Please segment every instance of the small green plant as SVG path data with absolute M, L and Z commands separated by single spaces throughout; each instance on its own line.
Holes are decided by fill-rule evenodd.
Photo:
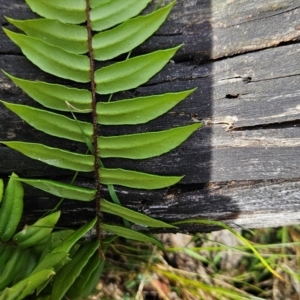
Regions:
M 70 229 L 53 231 L 61 212 L 57 211 L 39 219 L 33 225 L 25 226 L 23 230 L 15 232 L 22 216 L 23 204 L 23 187 L 16 174 L 12 174 L 9 180 L 2 199 L 4 189 L 2 180 L 0 180 L 0 201 L 2 200 L 0 212 L 0 289 L 0 299 L 11 300 L 23 299 L 36 290 L 36 299 L 61 299 L 67 294 L 73 299 L 80 299 L 89 295 L 92 291 L 101 273 L 104 262 L 99 260 L 98 251 L 99 241 L 84 242 L 79 240 L 96 224 L 96 218 L 75 231 Z
M 299 247 L 299 228 L 293 227 L 285 227 L 281 229 L 275 228 L 248 230 L 240 230 L 240 234 L 230 229 L 231 233 L 223 231 L 206 234 L 200 233 L 193 236 L 180 237 L 170 234 L 163 235 L 162 240 L 166 243 L 163 251 L 154 245 L 119 238 L 109 245 L 107 252 L 107 262 L 104 267 L 103 276 L 99 284 L 98 298 L 93 297 L 89 299 L 105 299 L 109 300 L 122 299 L 166 299 L 197 300 L 202 299 L 223 300 L 261 300 L 272 299 L 273 295 L 280 295 L 282 299 L 297 298 L 300 272 L 298 255 Z M 266 267 L 265 262 L 278 272 L 273 276 Z M 259 251 L 260 257 L 250 249 L 249 243 Z M 224 242 L 230 237 L 231 245 L 224 244 Z M 280 280 L 278 274 L 285 280 Z M 247 237 L 247 243 L 243 243 Z

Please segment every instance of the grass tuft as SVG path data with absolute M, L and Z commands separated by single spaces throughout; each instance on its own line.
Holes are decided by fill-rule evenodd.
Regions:
M 297 299 L 300 293 L 300 270 L 299 266 L 300 242 L 300 226 L 258 229 L 252 231 L 246 230 L 224 230 L 207 234 L 197 234 L 193 236 L 166 234 L 158 236 L 166 248 L 163 251 L 150 244 L 136 242 L 118 238 L 108 248 L 105 268 L 98 287 L 98 291 L 88 299 L 111 299 L 161 300 L 220 300 Z

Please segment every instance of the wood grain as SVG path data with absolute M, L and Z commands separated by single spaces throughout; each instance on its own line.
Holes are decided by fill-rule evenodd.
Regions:
M 298 0 L 258 1 L 251 1 L 241 0 L 235 1 L 213 0 L 179 0 L 175 5 L 169 18 L 155 35 L 139 48 L 138 52 L 147 52 L 161 48 L 165 48 L 184 43 L 183 47 L 177 55 L 177 59 L 184 60 L 194 60 L 201 62 L 210 58 L 215 59 L 276 46 L 281 43 L 299 40 L 300 34 L 299 28 L 300 22 L 299 18 L 300 6 Z M 12 0 L 8 2 L 4 0 L 0 0 L 2 24 L 7 24 L 4 16 L 21 19 L 31 18 L 35 16 L 22 0 Z M 0 30 L 1 50 L 2 54 L 11 52 L 20 53 L 18 49 L 4 37 L 3 32 Z M 159 1 L 155 0 L 146 12 L 151 10 Z M 164 0 L 165 5 L 172 0 Z
M 156 34 L 135 51 L 134 55 L 184 43 L 182 48 L 171 62 L 145 85 L 136 89 L 115 95 L 116 99 L 174 91 L 197 87 L 197 91 L 165 115 L 141 126 L 101 127 L 101 134 L 106 135 L 160 130 L 177 126 L 203 121 L 205 126 L 178 148 L 161 157 L 140 161 L 109 159 L 104 161 L 106 167 L 120 167 L 158 174 L 186 175 L 180 184 L 167 190 L 151 191 L 137 191 L 117 187 L 122 203 L 129 207 L 170 222 L 193 218 L 200 218 L 222 220 L 233 226 L 253 227 L 278 226 L 299 223 L 300 216 L 299 197 L 300 171 L 300 70 L 299 66 L 300 56 L 299 40 L 300 34 L 300 6 L 297 0 L 260 1 L 178 0 L 168 20 Z M 83 145 L 48 136 L 30 127 L 0 104 L 0 141 L 17 140 L 43 143 L 73 151 L 86 152 Z M 5 178 L 13 171 L 22 176 L 52 178 L 69 181 L 73 173 L 42 164 L 25 157 L 5 147 L 0 145 L 0 177 Z M 73 84 L 44 73 L 30 63 L 12 43 L 0 32 L 0 68 L 16 76 L 28 79 Z M 53 207 L 58 200 L 26 187 L 26 222 L 32 221 L 38 215 Z M 62 224 L 76 226 L 94 215 L 93 203 L 65 202 Z M 39 107 L 0 72 L 0 99 L 10 102 L 26 104 Z M 22 0 L 0 1 L 1 25 L 8 26 L 3 15 L 22 19 L 34 17 Z M 79 185 L 92 186 L 92 174 L 82 174 L 77 181 Z M 216 228 L 188 225 L 181 227 L 181 231 L 208 231 Z M 119 221 L 105 216 L 112 222 Z

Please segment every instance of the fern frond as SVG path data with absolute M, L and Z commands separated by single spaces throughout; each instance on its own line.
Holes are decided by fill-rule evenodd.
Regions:
M 52 232 L 60 216 L 59 211 L 53 213 L 39 219 L 33 224 L 25 227 L 20 232 L 16 233 L 16 228 L 20 220 L 20 213 L 17 211 L 22 211 L 23 205 L 23 190 L 19 178 L 16 174 L 12 174 L 5 190 L 3 203 L 0 208 L 1 223 L 0 242 L 0 299 L 13 300 L 21 300 L 33 293 L 35 289 L 42 291 L 43 288 L 58 271 L 64 272 L 71 267 L 63 266 L 70 262 L 69 255 L 75 260 L 77 253 L 73 254 L 71 250 L 78 249 L 82 252 L 83 246 L 77 242 L 88 231 L 94 226 L 95 220 L 84 225 L 76 231 L 64 230 Z M 96 247 L 91 248 L 92 243 L 88 245 L 90 255 L 81 255 L 80 262 L 82 266 L 90 263 L 90 259 L 96 252 L 99 242 L 97 241 Z M 72 274 L 72 280 L 75 281 L 79 274 Z
M 163 23 L 175 2 L 149 14 L 133 18 L 151 1 L 126 1 L 110 0 L 100 4 L 96 1 L 91 1 L 90 7 L 86 7 L 86 2 L 82 0 L 62 2 L 57 0 L 50 3 L 46 1 L 28 0 L 27 2 L 31 9 L 47 19 L 18 21 L 8 18 L 6 19 L 27 34 L 19 34 L 5 29 L 6 34 L 15 42 L 32 62 L 43 70 L 58 77 L 65 78 L 78 82 L 92 82 L 92 91 L 60 85 L 25 80 L 6 74 L 35 100 L 47 107 L 63 111 L 93 112 L 93 121 L 89 123 L 71 119 L 59 114 L 15 104 L 2 103 L 35 128 L 51 135 L 84 143 L 88 140 L 94 142 L 93 155 L 73 153 L 65 150 L 26 142 L 2 142 L 30 157 L 54 166 L 82 172 L 94 171 L 100 174 L 100 183 L 110 185 L 115 184 L 133 188 L 152 189 L 162 188 L 176 183 L 183 177 L 177 176 L 160 176 L 128 170 L 100 168 L 94 166 L 98 153 L 100 158 L 111 157 L 118 157 L 134 159 L 145 159 L 163 154 L 178 146 L 196 130 L 201 127 L 201 123 L 162 131 L 118 136 L 94 138 L 97 133 L 96 123 L 110 125 L 141 124 L 160 116 L 188 96 L 193 90 L 129 99 L 125 99 L 113 102 L 93 104 L 95 94 L 109 94 L 134 88 L 146 82 L 164 67 L 180 46 L 130 58 L 98 69 L 91 69 L 90 59 L 107 60 L 129 51 L 144 41 Z M 65 185 L 59 184 L 62 191 L 65 187 L 67 192 L 57 192 L 57 195 L 67 194 L 69 199 L 72 194 Z M 91 30 L 105 30 L 89 37 L 89 31 Z M 91 28 L 77 25 L 87 20 Z M 45 182 L 34 185 L 47 190 Z
M 4 29 L 7 36 L 20 47 L 24 55 L 34 64 L 42 70 L 59 78 L 71 80 L 77 85 L 83 83 L 90 83 L 90 89 L 23 79 L 4 72 L 11 80 L 33 99 L 45 107 L 41 109 L 0 101 L 8 108 L 33 127 L 49 135 L 78 142 L 87 145 L 91 154 L 76 153 L 56 147 L 50 147 L 44 144 L 15 141 L 2 141 L 3 144 L 22 153 L 27 156 L 56 167 L 82 172 L 94 172 L 95 187 L 90 189 L 50 180 L 21 178 L 12 177 L 17 194 L 23 182 L 59 197 L 82 201 L 96 200 L 96 218 L 73 232 L 51 232 L 61 213 L 56 212 L 40 219 L 34 224 L 14 235 L 22 213 L 21 201 L 16 204 L 23 195 L 4 196 L 3 204 L 0 213 L 0 237 L 4 242 L 13 239 L 18 246 L 15 251 L 14 259 L 9 262 L 8 271 L 22 255 L 29 261 L 30 255 L 21 247 L 30 249 L 34 247 L 40 253 L 39 262 L 33 261 L 30 266 L 31 272 L 25 275 L 32 281 L 32 285 L 25 285 L 23 279 L 24 274 L 18 278 L 18 283 L 4 290 L 0 296 L 9 295 L 10 299 L 20 299 L 34 289 L 52 299 L 61 299 L 66 295 L 73 299 L 85 296 L 91 289 L 91 283 L 86 280 L 92 274 L 100 274 L 103 264 L 95 254 L 100 242 L 77 244 L 78 240 L 96 225 L 97 237 L 101 239 L 100 227 L 102 218 L 101 205 L 103 212 L 121 216 L 125 221 L 128 228 L 130 222 L 149 227 L 175 227 L 104 200 L 101 195 L 101 185 L 107 185 L 114 199 L 116 197 L 113 184 L 138 189 L 160 189 L 178 183 L 184 176 L 162 176 L 117 168 L 105 168 L 103 158 L 114 157 L 138 160 L 158 156 L 168 152 L 177 147 L 203 124 L 199 123 L 159 131 L 113 136 L 102 136 L 98 125 L 114 125 L 114 126 L 143 124 L 162 115 L 190 95 L 195 90 L 190 90 L 115 101 L 97 102 L 98 95 L 111 95 L 115 93 L 136 88 L 145 83 L 163 68 L 181 47 L 180 45 L 169 49 L 158 50 L 147 54 L 122 59 L 122 55 L 132 51 L 152 35 L 166 19 L 175 2 L 145 15 L 138 16 L 151 0 L 65 0 L 25 0 L 30 8 L 43 18 L 31 20 L 15 20 L 7 17 L 8 22 L 25 33 L 16 33 L 8 29 Z M 136 240 L 150 242 L 162 248 L 162 244 L 154 238 L 131 229 L 108 224 L 102 224 L 102 229 L 113 234 Z M 77 120 L 76 113 L 92 113 L 90 122 Z M 0 280 L 0 287 L 4 288 L 11 280 Z M 4 210 L 15 216 L 9 220 L 3 214 Z M 73 119 L 61 114 L 61 112 L 72 112 Z M 45 288 L 50 280 L 53 284 L 50 292 Z M 14 199 L 7 208 L 7 197 Z M 3 184 L 0 180 L 0 201 Z M 107 62 L 118 57 L 118 62 Z M 79 277 L 80 273 L 89 274 L 84 277 Z M 4 271 L 11 277 L 13 272 Z M 57 112 L 48 111 L 49 107 Z M 41 274 L 41 278 L 37 279 L 37 274 Z M 63 238 L 58 242 L 60 234 Z M 106 246 L 100 245 L 104 251 Z

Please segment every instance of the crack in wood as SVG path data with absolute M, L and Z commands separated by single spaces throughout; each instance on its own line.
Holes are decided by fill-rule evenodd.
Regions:
M 296 74 L 287 75 L 285 76 L 281 76 L 266 78 L 259 80 L 252 80 L 252 82 L 258 82 L 267 81 L 286 78 L 296 77 L 300 76 L 300 72 Z
M 300 8 L 300 6 L 297 6 L 287 10 L 268 16 L 264 16 L 260 18 L 254 18 L 244 22 L 233 24 L 235 25 L 228 26 L 228 28 L 233 27 L 237 27 L 237 26 L 249 23 L 254 22 L 261 20 L 264 20 L 268 18 L 272 18 L 276 16 L 291 12 L 292 12 Z M 290 7 L 287 5 L 278 3 L 276 6 L 276 4 L 274 5 L 270 4 L 270 5 L 264 7 L 260 7 L 256 12 L 258 14 L 262 12 L 263 13 L 268 12 L 275 11 L 287 8 Z

